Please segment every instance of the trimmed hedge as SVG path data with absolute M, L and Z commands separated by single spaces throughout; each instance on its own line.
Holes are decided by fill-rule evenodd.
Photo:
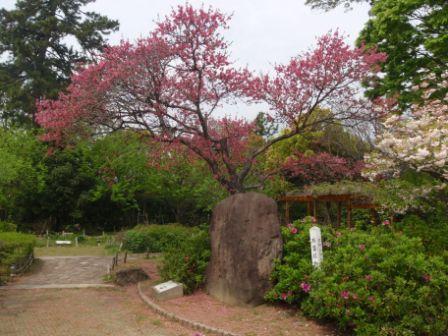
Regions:
M 17 229 L 17 225 L 13 223 L 4 221 L 0 221 L 0 232 L 15 232 Z
M 159 269 L 162 279 L 166 281 L 170 280 L 174 280 L 183 284 L 187 294 L 193 292 L 204 284 L 206 269 L 211 255 L 210 246 L 210 242 L 208 232 L 201 230 L 194 230 L 194 234 L 182 241 L 176 246 L 172 245 L 163 253 L 163 257 L 161 265 Z
M 14 232 L 0 232 L 0 282 L 6 280 L 9 275 L 11 266 L 17 263 L 19 263 L 30 255 L 33 251 L 34 247 L 36 243 L 36 239 L 33 235 Z
M 342 329 L 353 329 L 357 335 L 380 335 L 384 336 L 401 335 L 445 335 L 448 328 L 448 260 L 441 256 L 428 256 L 420 239 L 411 238 L 388 227 L 373 228 L 370 232 L 344 229 L 335 232 L 323 227 L 324 259 L 320 269 L 312 269 L 310 257 L 309 236 L 310 220 L 295 222 L 289 227 L 283 229 L 284 247 L 284 256 L 282 261 L 278 262 L 272 276 L 274 287 L 266 296 L 268 300 L 286 302 L 300 307 L 305 314 L 315 318 L 332 320 L 338 323 Z
M 183 241 L 190 237 L 195 231 L 195 229 L 190 228 L 176 224 L 168 224 L 164 225 L 146 225 L 138 226 L 131 230 L 125 231 L 123 239 L 123 248 L 134 253 L 140 253 L 147 252 L 154 253 L 163 252 L 172 246 L 178 246 Z

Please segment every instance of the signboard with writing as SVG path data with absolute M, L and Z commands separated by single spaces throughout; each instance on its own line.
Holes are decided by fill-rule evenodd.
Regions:
M 316 226 L 314 226 L 310 228 L 310 237 L 311 251 L 312 263 L 314 267 L 319 267 L 321 263 L 323 260 L 323 254 L 322 245 L 321 232 L 320 228 Z

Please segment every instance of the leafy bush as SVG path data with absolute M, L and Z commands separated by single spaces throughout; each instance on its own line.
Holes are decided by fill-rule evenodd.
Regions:
M 10 266 L 19 262 L 28 256 L 32 252 L 36 242 L 35 236 L 31 235 L 14 232 L 0 232 L 0 283 L 2 280 L 1 275 L 6 276 L 9 274 Z
M 425 248 L 428 253 L 436 255 L 448 250 L 448 226 L 447 206 L 440 201 L 437 202 L 433 201 L 433 206 L 431 210 L 418 214 L 409 214 L 405 216 L 401 222 L 395 224 L 396 228 L 404 232 L 406 235 L 414 237 L 419 237 L 422 241 Z
M 168 247 L 173 245 L 176 246 L 182 241 L 188 238 L 192 233 L 192 229 L 184 226 L 173 224 L 169 224 L 165 225 L 152 225 L 138 226 L 131 230 L 126 231 L 123 238 L 123 248 L 135 253 L 149 252 L 154 253 L 165 251 Z
M 309 316 L 321 319 L 331 319 L 337 321 L 342 328 L 353 328 L 357 335 L 444 335 L 448 329 L 448 260 L 438 257 L 427 256 L 420 238 L 410 238 L 401 233 L 395 233 L 388 227 L 374 228 L 369 232 L 343 229 L 338 232 L 323 230 L 324 252 L 324 260 L 319 270 L 311 267 L 308 229 L 311 223 L 295 222 L 293 226 L 283 231 L 285 241 L 284 258 L 277 266 L 273 274 L 274 288 L 266 295 L 270 301 L 284 301 L 297 305 Z
M 164 252 L 161 266 L 159 270 L 163 280 L 174 280 L 182 283 L 185 287 L 186 293 L 191 293 L 205 283 L 205 273 L 210 257 L 210 245 L 209 236 L 207 232 L 203 230 L 199 230 L 195 229 L 193 234 L 187 238 L 183 240 L 177 245 L 172 245 Z
M 13 223 L 4 221 L 0 221 L 0 232 L 15 232 L 17 229 L 17 225 Z

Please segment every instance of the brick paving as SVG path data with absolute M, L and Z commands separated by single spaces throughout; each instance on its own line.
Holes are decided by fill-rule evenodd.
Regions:
M 39 286 L 47 287 L 51 286 L 58 287 L 58 285 L 66 285 L 87 284 L 94 285 L 103 284 L 103 277 L 107 272 L 107 266 L 111 264 L 112 257 L 100 257 L 79 256 L 75 257 L 41 257 L 36 260 L 33 271 L 17 279 L 11 286 L 18 286 L 26 288 L 39 288 Z

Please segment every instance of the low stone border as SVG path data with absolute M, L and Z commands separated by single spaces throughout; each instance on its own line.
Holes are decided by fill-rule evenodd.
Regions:
M 172 313 L 165 310 L 158 305 L 147 296 L 143 292 L 141 288 L 141 281 L 137 285 L 139 295 L 142 300 L 153 310 L 157 313 L 169 319 L 191 328 L 195 330 L 216 334 L 222 336 L 240 336 L 240 335 L 229 332 L 222 329 L 216 328 L 197 322 L 189 320 L 185 318 L 180 317 Z

